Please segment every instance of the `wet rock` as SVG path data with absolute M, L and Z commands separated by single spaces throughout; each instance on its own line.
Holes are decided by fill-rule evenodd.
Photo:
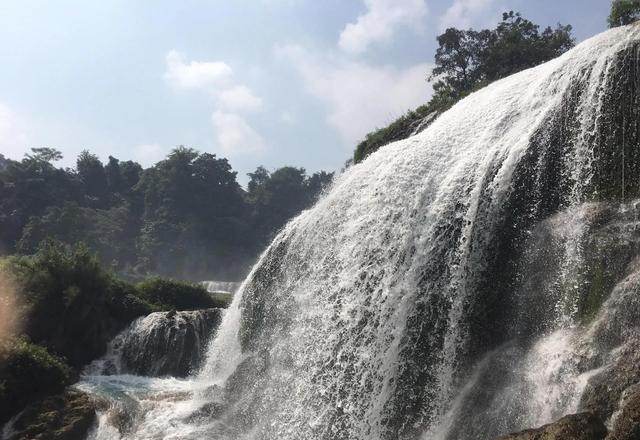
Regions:
M 613 416 L 612 428 L 607 440 L 635 440 L 640 439 L 640 385 L 636 385 L 627 389 L 624 394 L 620 406 L 620 412 Z
M 555 422 L 541 427 L 537 429 L 526 430 L 521 432 L 500 437 L 494 440 L 604 440 L 607 434 L 607 430 L 604 424 L 598 417 L 591 413 L 581 413 L 566 416 Z
M 226 408 L 225 404 L 218 402 L 210 402 L 205 404 L 185 419 L 186 422 L 191 424 L 199 422 L 211 420 L 216 419 L 222 416 Z
M 153 313 L 135 322 L 126 336 L 122 346 L 121 356 L 122 372 L 146 376 L 166 376 L 185 377 L 199 368 L 203 360 L 208 342 L 221 321 L 223 309 L 206 309 L 194 311 L 174 311 Z
M 624 392 L 630 387 L 640 381 L 640 344 L 636 343 L 626 345 L 622 348 L 616 361 L 599 373 L 590 379 L 586 387 L 581 400 L 581 408 L 587 411 L 593 412 L 603 420 L 608 420 L 614 413 L 617 409 Z
M 8 440 L 84 440 L 96 419 L 96 408 L 97 404 L 91 397 L 84 393 L 76 390 L 67 390 L 65 393 L 43 399 L 29 406 L 13 420 Z
M 128 396 L 115 402 L 110 402 L 103 407 L 97 408 L 102 412 L 106 413 L 108 424 L 116 428 L 121 435 L 131 434 L 137 425 L 142 415 L 142 409 L 139 401 Z

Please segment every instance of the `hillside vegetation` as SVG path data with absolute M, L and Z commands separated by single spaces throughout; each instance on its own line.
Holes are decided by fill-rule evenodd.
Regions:
M 333 176 L 320 171 L 310 176 L 302 168 L 284 167 L 271 172 L 262 167 L 250 174 L 248 189 L 243 189 L 236 180 L 237 175 L 226 159 L 178 146 L 163 160 L 146 170 L 133 161 L 121 161 L 111 156 L 107 164 L 103 164 L 97 156 L 85 151 L 78 157 L 75 169 L 58 168 L 53 164 L 62 158 L 61 153 L 51 148 L 35 148 L 19 162 L 0 157 L 0 253 L 32 255 L 44 240 L 55 239 L 68 244 L 83 242 L 96 254 L 101 262 L 113 270 L 130 278 L 139 278 L 152 274 L 196 280 L 213 279 L 237 280 L 243 276 L 259 252 L 287 220 L 312 204 Z
M 574 46 L 575 41 L 572 35 L 572 26 L 558 24 L 556 28 L 547 27 L 541 31 L 540 26 L 524 18 L 518 13 L 512 11 L 503 13 L 502 21 L 493 29 L 475 30 L 465 30 L 450 28 L 436 38 L 439 45 L 435 55 L 435 67 L 428 78 L 433 84 L 433 95 L 429 102 L 415 110 L 407 113 L 386 127 L 370 132 L 356 148 L 353 159 L 358 163 L 382 146 L 407 137 L 422 129 L 457 102 L 469 94 L 495 81 L 525 69 L 541 64 L 562 54 Z

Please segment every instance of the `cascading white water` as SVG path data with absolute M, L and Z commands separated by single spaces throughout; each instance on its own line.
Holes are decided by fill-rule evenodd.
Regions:
M 208 292 L 213 293 L 223 293 L 234 294 L 238 289 L 241 284 L 236 282 L 220 281 L 203 281 L 201 284 L 206 288 Z
M 607 93 L 616 78 L 620 53 L 640 41 L 640 26 L 615 29 L 588 40 L 560 58 L 502 80 L 464 99 L 417 136 L 386 146 L 336 179 L 331 190 L 318 204 L 289 223 L 269 247 L 237 293 L 210 348 L 207 363 L 194 383 L 188 407 L 199 415 L 191 418 L 165 402 L 159 418 L 157 409 L 122 438 L 320 439 L 473 438 L 546 421 L 575 408 L 589 373 L 574 365 L 581 332 L 578 321 L 582 243 L 591 221 L 584 204 L 598 194 L 597 150 Z M 542 223 L 552 238 L 554 270 L 540 282 L 527 268 L 527 257 L 536 255 L 536 225 L 559 211 L 571 213 L 571 228 L 557 217 Z M 475 424 L 471 430 L 456 429 L 454 419 L 473 415 Z M 490 377 L 490 372 L 508 365 L 515 377 Z M 533 286 L 541 305 L 527 309 Z M 504 420 L 490 427 L 487 414 L 499 414 Z M 483 398 L 488 402 L 482 412 L 471 403 Z M 505 411 L 504 402 L 513 402 L 512 413 Z

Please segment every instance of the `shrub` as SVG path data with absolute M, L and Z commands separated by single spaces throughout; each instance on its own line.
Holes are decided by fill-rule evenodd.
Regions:
M 366 135 L 366 137 L 356 148 L 354 155 L 354 163 L 359 163 L 372 153 L 376 151 L 381 147 L 395 141 L 409 137 L 417 127 L 421 120 L 434 111 L 431 107 L 424 105 L 413 111 L 408 112 L 390 124 L 386 127 L 378 129 Z
M 163 309 L 188 310 L 219 307 L 225 307 L 228 305 L 226 301 L 212 297 L 206 289 L 201 285 L 157 277 L 153 277 L 138 283 L 136 287 L 142 299 Z
M 0 424 L 5 422 L 26 405 L 34 400 L 49 394 L 59 393 L 74 380 L 74 375 L 71 368 L 60 358 L 51 354 L 43 347 L 33 344 L 22 338 L 8 340 L 0 349 Z
M 138 297 L 134 286 L 116 279 L 101 268 L 97 259 L 84 245 L 68 246 L 53 242 L 45 242 L 34 256 L 11 257 L 7 262 L 19 286 L 19 300 L 26 310 L 24 330 L 31 340 L 66 358 L 72 366 L 78 368 L 103 354 L 109 341 L 134 318 L 152 312 L 154 308 Z

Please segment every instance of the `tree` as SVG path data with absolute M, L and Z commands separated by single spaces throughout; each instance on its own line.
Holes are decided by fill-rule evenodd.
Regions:
M 575 42 L 571 35 L 572 27 L 559 25 L 554 29 L 547 27 L 541 33 L 539 26 L 522 17 L 520 13 L 510 11 L 503 14 L 502 20 L 495 29 L 478 31 L 449 28 L 437 38 L 439 45 L 435 57 L 435 66 L 429 79 L 435 81 L 433 103 L 439 106 L 447 106 L 482 86 L 520 71 L 540 64 L 558 56 L 574 46 Z
M 243 275 L 267 241 L 290 218 L 313 203 L 330 181 L 333 175 L 323 172 L 307 176 L 303 168 L 284 167 L 271 173 L 262 167 L 250 174 L 249 191 L 244 191 L 237 182 L 237 175 L 226 158 L 184 147 L 175 148 L 164 160 L 145 170 L 136 162 L 119 160 L 111 155 L 105 166 L 95 154 L 85 151 L 78 156 L 76 169 L 57 168 L 53 163 L 63 156 L 53 148 L 35 148 L 20 161 L 6 159 L 0 155 L 0 253 L 33 254 L 46 240 L 55 239 L 65 244 L 83 242 L 110 268 L 134 277 L 150 273 L 201 280 L 211 277 L 238 279 Z
M 122 193 L 126 189 L 126 185 L 124 181 L 120 167 L 120 161 L 112 156 L 109 156 L 107 165 L 104 168 L 105 175 L 109 191 L 113 193 Z
M 484 30 L 479 32 L 471 30 L 466 31 L 453 28 L 450 28 L 436 38 L 439 44 L 435 57 L 436 66 L 433 70 L 429 79 L 433 80 L 437 79 L 433 87 L 436 94 L 445 95 L 453 98 L 457 98 L 466 91 L 471 90 L 481 78 L 481 69 L 482 57 L 493 36 L 490 31 Z
M 141 165 L 136 162 L 132 161 L 123 161 L 119 163 L 120 171 L 126 187 L 130 190 L 136 186 L 140 180 L 143 170 Z
M 31 154 L 27 154 L 21 161 L 8 160 L 0 174 L 0 241 L 0 251 L 5 252 L 13 252 L 24 227 L 32 216 L 41 216 L 49 206 L 61 204 L 66 201 L 77 200 L 81 197 L 80 183 L 74 174 L 55 167 L 51 162 L 58 160 L 62 157 L 61 153 L 55 149 L 42 147 L 44 148 L 33 148 Z
M 380 128 L 366 135 L 364 140 L 357 145 L 353 158 L 354 163 L 358 163 L 382 146 L 407 137 L 416 132 L 422 130 L 462 98 L 494 81 L 528 68 L 536 66 L 560 55 L 575 45 L 572 35 L 572 27 L 558 24 L 555 28 L 548 27 L 541 31 L 539 26 L 524 18 L 518 13 L 510 11 L 503 14 L 502 19 L 495 29 L 473 30 L 450 28 L 437 37 L 438 47 L 435 56 L 435 66 L 428 79 L 433 85 L 433 94 L 429 102 L 403 115 L 386 127 Z
M 548 26 L 541 34 L 539 30 L 539 26 L 524 18 L 518 13 L 512 11 L 503 14 L 503 20 L 492 33 L 491 41 L 480 55 L 482 59 L 480 63 L 481 75 L 486 82 L 491 82 L 503 78 L 512 74 L 541 64 L 562 54 L 574 46 L 575 42 L 571 35 L 572 29 L 570 25 L 565 26 L 558 24 L 555 30 Z
M 63 157 L 61 152 L 53 148 L 47 147 L 39 147 L 37 148 L 31 148 L 32 154 L 25 154 L 25 158 L 30 161 L 34 161 L 43 162 L 49 163 L 57 161 L 62 159 Z
M 146 270 L 171 275 L 186 274 L 190 277 L 203 279 L 221 272 L 223 266 L 229 272 L 238 271 L 234 259 L 244 259 L 243 264 L 247 263 L 247 240 L 251 240 L 246 219 L 247 211 L 240 186 L 236 180 L 236 175 L 227 160 L 208 153 L 202 154 L 190 148 L 178 147 L 172 151 L 166 159 L 145 171 L 137 188 L 144 196 L 143 226 L 140 238 L 141 262 Z
M 608 20 L 609 27 L 612 28 L 629 24 L 640 19 L 640 0 L 615 0 L 612 2 L 611 11 Z
M 307 180 L 308 196 L 308 200 L 309 204 L 315 203 L 323 192 L 327 189 L 332 182 L 333 181 L 334 173 L 328 173 L 324 171 L 320 171 L 311 175 Z
M 251 178 L 248 184 L 248 192 L 250 196 L 256 194 L 256 191 L 266 183 L 270 176 L 269 172 L 264 166 L 259 166 L 254 173 L 248 173 L 247 176 Z
M 22 235 L 17 244 L 18 251 L 23 254 L 32 254 L 39 248 L 42 243 L 52 239 L 70 245 L 81 242 L 85 243 L 95 252 L 102 262 L 116 269 L 122 268 L 127 264 L 132 265 L 135 261 L 135 248 L 130 245 L 132 241 L 128 235 L 127 223 L 129 216 L 128 206 L 124 205 L 105 210 L 82 207 L 75 203 L 69 201 L 60 207 L 56 206 L 49 207 L 42 216 L 33 216 L 23 229 Z
M 310 176 L 307 175 L 305 169 L 287 166 L 277 169 L 271 174 L 265 167 L 261 166 L 252 173 L 247 174 L 251 179 L 248 185 L 246 199 L 251 208 L 252 228 L 254 232 L 254 243 L 259 249 L 272 239 L 274 234 L 285 225 L 287 221 L 316 202 L 321 193 L 331 182 L 333 178 L 333 173 L 317 172 Z
M 87 196 L 101 198 L 103 197 L 108 193 L 107 178 L 104 167 L 98 157 L 85 149 L 77 158 L 76 167 L 79 176 L 84 185 Z

